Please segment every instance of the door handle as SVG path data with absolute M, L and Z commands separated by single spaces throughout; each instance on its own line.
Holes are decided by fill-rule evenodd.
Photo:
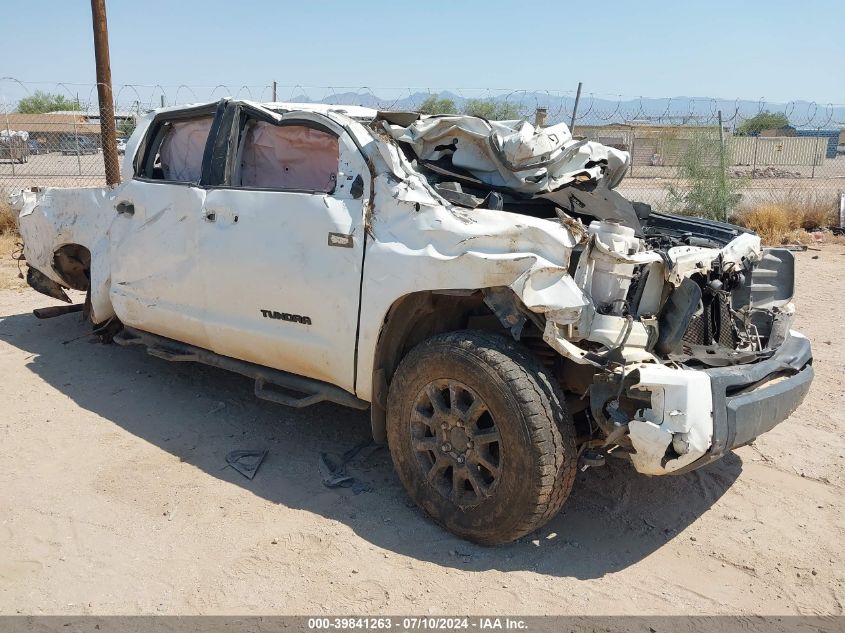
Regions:
M 223 209 L 220 211 L 209 210 L 204 212 L 203 217 L 207 222 L 216 222 L 221 218 L 227 225 L 230 220 L 232 224 L 237 224 L 239 220 L 239 216 L 237 214 L 233 215 L 229 209 Z M 222 213 L 222 217 L 218 218 L 218 213 Z
M 128 201 L 121 201 L 114 206 L 118 214 L 124 214 L 129 216 L 133 216 L 135 211 L 134 204 Z

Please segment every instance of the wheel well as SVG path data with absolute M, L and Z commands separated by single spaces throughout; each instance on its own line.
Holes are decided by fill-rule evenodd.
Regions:
M 90 268 L 91 256 L 90 252 L 86 247 L 76 244 L 66 244 L 56 250 L 53 257 L 53 269 L 61 278 L 67 287 L 82 291 L 88 291 L 90 284 Z
M 464 329 L 495 331 L 510 336 L 500 320 L 486 304 L 482 290 L 458 290 L 454 291 L 425 291 L 408 294 L 397 300 L 388 311 L 381 329 L 375 353 L 372 378 L 373 390 L 371 410 L 372 437 L 379 443 L 386 443 L 386 407 L 389 384 L 401 361 L 412 348 L 423 341 L 437 334 Z M 546 346 L 540 337 L 540 344 Z
M 373 395 L 371 407 L 371 421 L 374 440 L 379 443 L 386 443 L 386 407 L 389 384 L 399 364 L 409 350 L 432 335 L 466 327 L 470 313 L 485 307 L 480 291 L 470 291 L 460 294 L 440 294 L 433 291 L 423 291 L 406 295 L 398 299 L 387 312 L 380 332 L 375 354 L 373 369 Z

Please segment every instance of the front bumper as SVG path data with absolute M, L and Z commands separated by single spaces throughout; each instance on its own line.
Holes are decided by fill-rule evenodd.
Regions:
M 761 434 L 768 431 L 791 415 L 802 402 L 808 391 L 814 375 L 812 364 L 812 353 L 809 339 L 792 330 L 774 355 L 765 361 L 754 364 L 703 370 L 710 377 L 713 408 L 713 433 L 711 446 L 708 452 L 697 460 L 673 472 L 678 474 L 699 468 L 720 458 L 732 450 L 749 443 Z

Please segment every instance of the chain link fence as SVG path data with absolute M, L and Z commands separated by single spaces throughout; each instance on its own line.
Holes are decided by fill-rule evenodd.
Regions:
M 213 101 L 226 96 L 257 101 L 312 102 L 360 105 L 379 109 L 474 113 L 494 118 L 544 118 L 546 125 L 574 121 L 574 135 L 631 152 L 629 173 L 618 189 L 626 196 L 664 210 L 705 212 L 716 207 L 715 217 L 728 216 L 733 209 L 789 199 L 803 199 L 836 208 L 845 189 L 845 105 L 825 104 L 799 100 L 784 102 L 689 98 L 653 98 L 582 94 L 576 108 L 576 92 L 543 90 L 323 87 L 269 84 L 263 86 L 121 85 L 114 88 L 119 153 L 134 128 L 137 117 L 159 106 Z M 103 186 L 105 182 L 96 85 L 30 82 L 0 77 L 0 193 L 31 186 Z M 35 112 L 44 100 L 54 99 L 50 112 Z

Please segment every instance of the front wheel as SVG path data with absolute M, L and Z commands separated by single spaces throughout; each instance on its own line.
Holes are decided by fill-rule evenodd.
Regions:
M 483 544 L 491 545 L 509 542 L 542 526 L 558 512 L 571 491 L 576 472 L 576 454 L 573 425 L 560 391 L 537 362 L 513 341 L 488 332 L 466 331 L 436 335 L 417 346 L 404 358 L 392 380 L 388 398 L 388 441 L 394 465 L 408 493 L 420 507 L 436 521 L 459 536 Z

